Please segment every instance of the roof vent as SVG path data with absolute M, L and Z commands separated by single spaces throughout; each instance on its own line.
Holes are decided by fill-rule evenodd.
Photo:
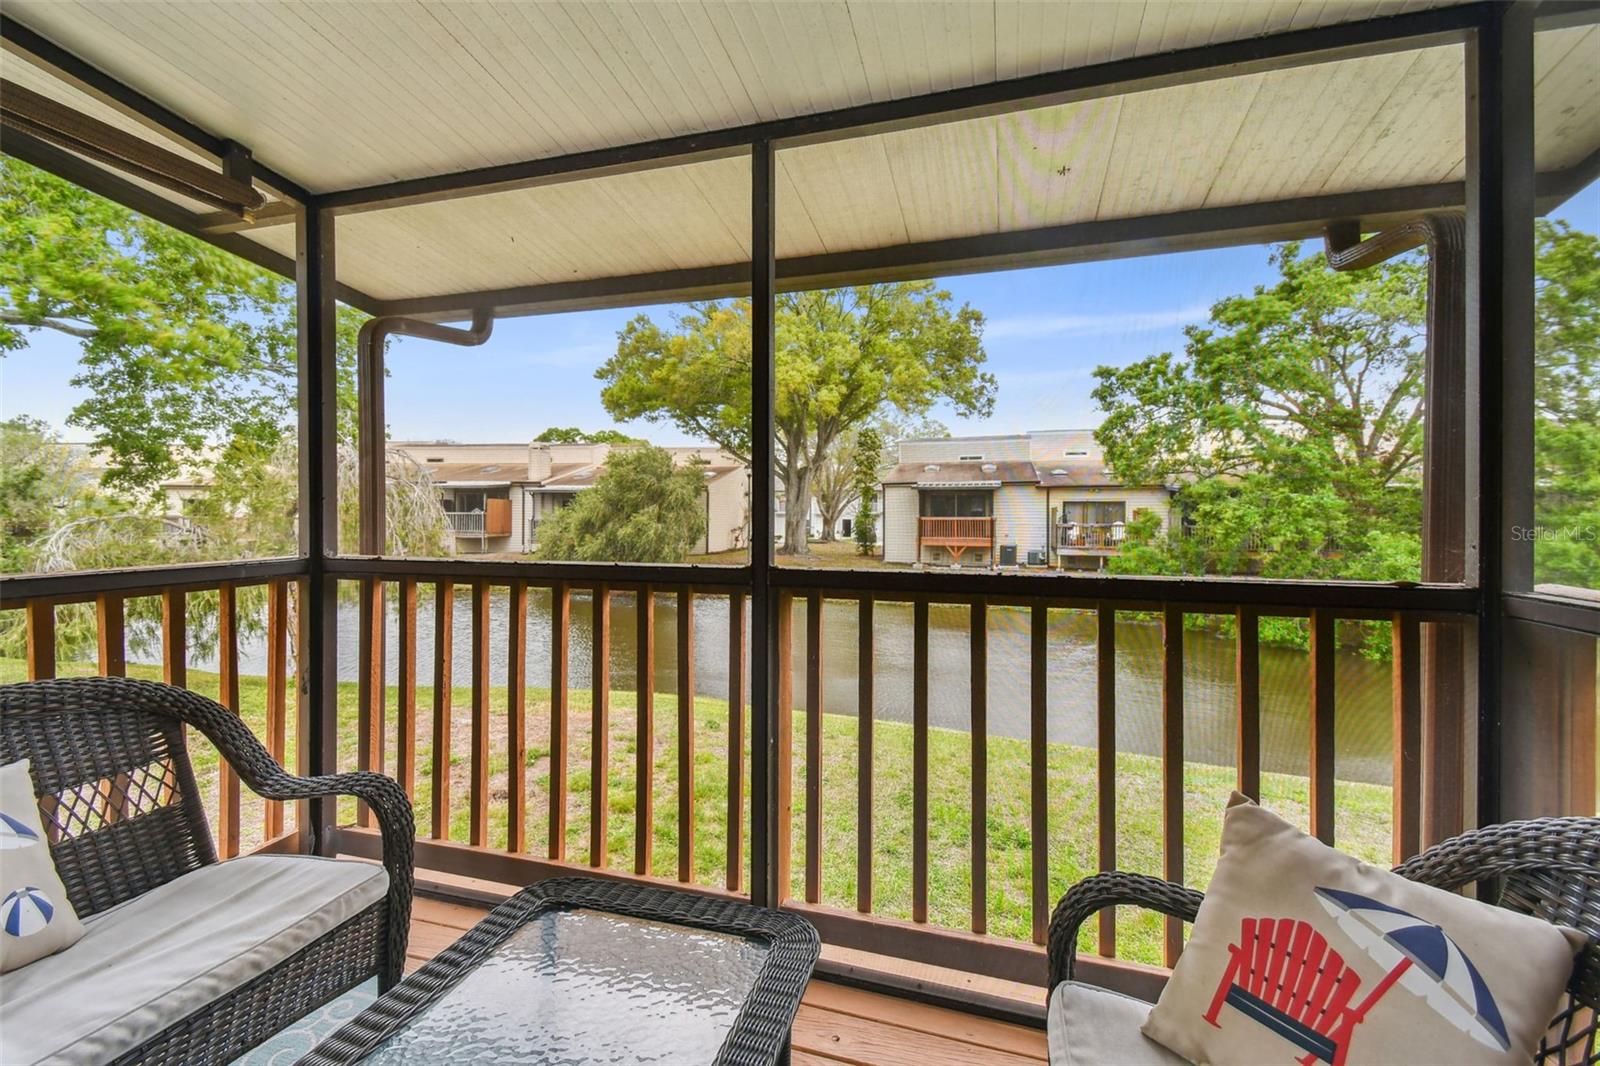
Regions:
M 931 473 L 938 472 L 941 468 L 939 464 L 930 463 L 924 466 L 924 471 Z
M 481 468 L 481 472 L 487 474 L 498 472 L 501 468 L 497 465 L 489 465 Z
M 994 474 L 997 470 L 997 466 L 992 463 L 984 463 L 981 468 L 982 472 L 989 474 Z
M 1067 476 L 1068 472 L 1064 469 L 1059 467 L 1050 471 L 1052 476 Z

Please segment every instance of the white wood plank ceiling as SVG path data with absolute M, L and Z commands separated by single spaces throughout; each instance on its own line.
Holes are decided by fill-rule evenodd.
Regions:
M 714 129 L 1278 31 L 1433 6 L 1426 3 L 1349 0 L 1218 3 L 1157 2 L 951 3 L 211 3 L 8 0 L 7 14 L 211 131 L 249 145 L 258 158 L 316 193 Z M 1302 67 L 784 150 L 779 157 L 779 256 L 789 257 L 1216 206 L 1459 180 L 1463 169 L 1462 48 L 1449 46 Z M 749 171 L 744 159 L 726 159 L 341 217 L 339 279 L 383 300 L 736 263 L 748 255 Z M 1567 167 L 1600 146 L 1600 27 L 1540 32 L 1537 41 L 1539 169 Z M 67 88 L 51 94 L 132 129 L 132 121 Z M 252 230 L 250 238 L 292 255 L 291 227 Z M 5 76 L 43 90 L 46 81 L 7 56 Z

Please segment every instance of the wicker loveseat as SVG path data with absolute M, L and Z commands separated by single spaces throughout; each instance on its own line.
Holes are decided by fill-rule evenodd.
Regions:
M 1591 940 L 1575 961 L 1565 1001 L 1555 1015 L 1536 1062 L 1547 1064 L 1600 1064 L 1595 1013 L 1600 1007 L 1600 818 L 1550 818 L 1499 824 L 1448 839 L 1395 868 L 1395 872 L 1416 882 L 1451 890 L 1478 881 L 1498 886 L 1498 904 L 1585 932 Z M 1115 872 L 1093 875 L 1069 889 L 1056 907 L 1049 930 L 1049 1026 L 1052 1064 L 1166 1065 L 1183 1061 L 1139 1033 L 1150 1004 L 1073 980 L 1079 929 L 1089 918 L 1108 906 L 1136 905 L 1193 923 L 1203 898 L 1201 893 L 1156 877 Z
M 225 1063 L 309 1011 L 376 974 L 385 990 L 402 976 L 413 886 L 413 815 L 406 797 L 391 779 L 371 772 L 300 778 L 285 772 L 233 712 L 195 693 L 151 682 L 108 678 L 83 678 L 0 686 L 0 763 L 27 759 L 56 869 L 87 932 L 63 951 L 0 976 L 0 1060 L 10 1065 L 41 1061 Z M 246 785 L 267 799 L 292 800 L 339 794 L 360 797 L 376 813 L 384 840 L 383 866 L 298 855 L 252 855 L 219 864 L 185 745 L 186 725 L 206 736 Z

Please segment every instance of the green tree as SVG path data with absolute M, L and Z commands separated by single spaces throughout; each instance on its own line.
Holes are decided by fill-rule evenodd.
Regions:
M 47 329 L 78 340 L 81 360 L 71 383 L 86 393 L 67 420 L 87 432 L 106 463 L 103 476 L 74 462 L 41 423 L 13 419 L 0 438 L 0 504 L 6 524 L 0 562 L 7 571 L 145 565 L 212 559 L 293 554 L 296 550 L 296 346 L 294 285 L 245 261 L 9 157 L 0 157 L 0 355 L 26 347 L 32 334 Z M 341 532 L 344 550 L 354 548 L 354 445 L 357 424 L 355 350 L 363 313 L 340 306 L 337 327 L 337 428 L 341 449 Z M 427 480 L 391 470 L 389 502 L 391 543 L 417 554 L 443 554 L 448 546 L 436 493 Z M 92 611 L 71 604 L 58 610 L 58 644 L 64 657 L 79 654 L 94 641 Z M 184 469 L 208 472 L 209 485 L 181 516 L 168 515 L 161 483 Z M 215 595 L 190 596 L 191 643 L 203 651 L 215 611 Z M 0 649 L 13 653 L 23 638 L 12 611 L 0 618 Z M 241 626 L 248 631 L 255 613 L 248 588 L 241 595 Z M 129 604 L 130 621 L 151 605 L 136 599 Z
M 1600 587 L 1600 238 L 1559 221 L 1538 220 L 1536 229 L 1534 518 L 1542 533 L 1534 543 L 1536 581 L 1594 589 Z
M 876 427 L 868 426 L 858 431 L 855 442 L 853 478 L 858 507 L 853 529 L 858 555 L 869 556 L 875 553 L 877 541 L 875 512 L 884 446 L 883 436 Z
M 1420 570 L 1420 490 L 1424 375 L 1425 263 L 1410 255 L 1362 272 L 1334 272 L 1321 254 L 1307 255 L 1293 242 L 1270 253 L 1278 281 L 1213 305 L 1208 325 L 1187 327 L 1185 354 L 1160 353 L 1127 366 L 1098 368 L 1094 398 L 1107 415 L 1097 434 L 1111 467 L 1129 484 L 1174 484 L 1191 536 L 1174 538 L 1154 524 L 1130 527 L 1128 549 L 1111 560 L 1121 572 L 1202 573 L 1261 572 L 1274 577 L 1356 577 L 1416 580 Z
M 540 524 L 537 556 L 543 559 L 659 563 L 681 562 L 706 533 L 705 484 L 701 464 L 675 465 L 670 451 L 650 446 L 614 451 L 592 487 L 577 494 L 573 502 Z
M 564 444 L 579 443 L 608 443 L 622 445 L 646 443 L 641 440 L 615 429 L 606 429 L 589 432 L 576 427 L 550 427 L 534 438 L 535 442 Z
M 40 542 L 54 526 L 105 508 L 98 504 L 95 491 L 97 478 L 84 457 L 73 452 L 45 422 L 23 415 L 0 422 L 0 571 L 17 572 L 32 568 Z
M 293 282 L 15 159 L 0 156 L 0 354 L 27 346 L 29 334 L 45 329 L 76 338 L 80 344 L 79 368 L 70 383 L 86 394 L 68 415 L 68 424 L 86 431 L 108 460 L 103 480 L 107 488 L 154 496 L 161 482 L 237 440 L 272 449 L 297 420 L 296 307 Z M 355 344 L 364 313 L 340 306 L 337 351 L 340 437 L 353 442 L 356 428 Z
M 784 552 L 805 552 L 812 474 L 847 431 L 883 411 L 916 417 L 943 401 L 965 416 L 987 416 L 992 410 L 996 385 L 992 375 L 983 371 L 982 314 L 969 306 L 953 307 L 951 295 L 928 281 L 782 294 L 777 301 L 775 368 L 775 467 L 787 502 Z M 595 372 L 605 384 L 601 400 L 618 420 L 668 422 L 748 462 L 751 455 L 751 308 L 748 300 L 696 304 L 665 328 L 642 314 L 620 331 L 617 353 Z

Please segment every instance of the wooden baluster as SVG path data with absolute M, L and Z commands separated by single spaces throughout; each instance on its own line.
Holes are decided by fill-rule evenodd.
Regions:
M 294 698 L 295 746 L 294 772 L 301 776 L 310 776 L 311 770 L 310 734 L 311 728 L 309 694 L 309 674 L 312 667 L 307 651 L 311 642 L 312 611 L 310 606 L 310 577 L 295 579 L 291 589 L 295 618 L 295 665 Z M 294 802 L 295 824 L 301 834 L 303 846 L 311 847 L 311 799 L 301 799 Z
M 43 599 L 27 600 L 25 611 L 27 676 L 29 680 L 46 680 L 54 678 L 56 673 L 56 648 L 54 603 Z M 39 805 L 48 842 L 53 845 L 60 840 L 60 829 L 55 819 L 59 803 L 58 795 L 50 794 L 39 798 Z
M 417 581 L 411 577 L 401 580 L 397 640 L 398 705 L 397 710 L 397 774 L 399 783 L 409 799 L 415 795 L 417 695 L 417 623 L 418 601 Z
M 508 850 L 514 853 L 526 851 L 526 689 L 527 685 L 526 666 L 527 588 L 525 581 L 511 581 L 508 593 L 507 712 L 508 740 L 507 772 L 508 776 Z
M 611 807 L 611 588 L 598 583 L 594 590 L 594 622 L 589 626 L 590 652 L 589 710 L 589 865 L 599 868 L 610 861 L 610 841 L 608 831 Z
M 176 687 L 187 687 L 187 657 L 186 594 L 181 590 L 168 588 L 161 592 L 162 640 L 162 660 L 163 682 Z M 160 801 L 163 806 L 171 803 L 176 793 L 176 787 L 174 783 L 164 788 Z
M 873 805 L 875 664 L 874 647 L 874 600 L 871 593 L 864 593 L 859 600 L 858 635 L 858 734 L 857 909 L 862 913 L 871 913 L 873 904 Z
M 604 867 L 608 862 L 609 687 L 610 645 L 610 590 L 601 583 L 592 590 L 592 606 L 591 754 L 589 862 L 593 868 Z
M 1162 825 L 1163 875 L 1167 880 L 1182 884 L 1184 876 L 1184 644 L 1184 613 L 1181 607 L 1168 604 L 1163 611 L 1162 722 Z M 1167 966 L 1175 965 L 1184 945 L 1180 920 L 1168 916 L 1164 922 L 1164 961 Z
M 358 582 L 360 599 L 358 622 L 358 716 L 357 769 L 382 772 L 385 698 L 385 614 L 383 581 L 364 577 Z M 357 801 L 356 824 L 364 827 L 372 824 L 371 812 L 365 803 Z
M 288 674 L 288 623 L 289 613 L 288 580 L 276 579 L 267 584 L 266 669 L 266 717 L 264 742 L 270 754 L 281 766 L 285 760 Z M 284 832 L 284 806 L 282 801 L 270 800 L 264 803 L 264 837 L 269 841 Z
M 774 745 L 776 751 L 776 764 L 772 790 L 776 819 L 776 839 L 771 842 L 771 856 L 776 869 L 778 897 L 770 901 L 773 906 L 781 905 L 792 893 L 792 831 L 793 809 L 792 768 L 793 746 L 793 654 L 793 595 L 779 590 L 776 607 L 775 664 L 778 709 Z M 752 758 L 762 757 L 758 751 Z
M 177 687 L 187 687 L 187 654 L 186 595 L 181 589 L 164 589 L 161 595 L 162 629 L 162 657 L 163 679 L 165 683 Z
M 1335 619 L 1328 611 L 1316 610 L 1310 614 L 1311 703 L 1310 714 L 1310 781 L 1311 833 L 1330 846 L 1334 841 L 1335 819 L 1334 754 Z
M 96 599 L 97 643 L 97 665 L 99 677 L 126 677 L 125 626 L 125 608 L 122 596 L 115 593 L 101 593 Z
M 1035 944 L 1045 944 L 1050 908 L 1048 873 L 1048 606 L 1037 601 L 1031 608 L 1030 707 L 1030 739 L 1032 910 L 1032 937 Z
M 655 738 L 654 697 L 655 647 L 654 611 L 655 599 L 653 587 L 647 585 L 640 588 L 636 597 L 636 711 L 635 822 L 634 873 L 647 876 L 652 871 L 655 808 L 654 802 Z
M 219 702 L 236 715 L 240 709 L 239 689 L 236 591 L 232 584 L 224 583 L 219 588 L 218 626 Z M 240 794 L 237 774 L 224 758 L 218 758 L 219 818 L 217 837 L 218 855 L 225 860 L 237 856 L 240 842 Z
M 822 621 L 823 601 L 820 593 L 811 592 L 807 602 L 806 736 L 805 746 L 806 828 L 805 900 L 810 903 L 820 902 L 822 833 L 822 721 L 823 707 L 822 684 L 823 655 L 822 646 Z
M 122 595 L 114 593 L 103 593 L 96 597 L 97 665 L 98 675 L 104 677 L 126 677 L 125 609 Z M 119 773 L 112 778 L 101 782 L 101 811 L 107 823 L 125 817 L 127 807 L 127 790 L 129 779 L 127 773 Z
M 971 605 L 969 622 L 971 735 L 971 929 L 981 935 L 987 931 L 987 794 L 988 790 L 987 621 L 987 603 L 978 599 Z
M 1260 802 L 1261 779 L 1259 632 L 1259 612 L 1253 607 L 1239 607 L 1236 611 L 1237 644 L 1236 659 L 1237 736 L 1236 741 L 1237 788 L 1240 792 Z
M 454 590 L 451 582 L 440 580 L 435 585 L 433 722 L 432 727 L 432 798 L 430 836 L 435 839 L 448 839 L 450 826 L 451 774 L 450 758 L 452 717 L 453 655 L 453 612 Z
M 928 602 L 919 597 L 913 605 L 913 780 L 912 873 L 912 921 L 920 923 L 927 922 L 928 900 L 928 728 L 929 723 L 928 670 Z
M 551 684 L 550 689 L 549 826 L 547 844 L 547 857 L 556 860 L 565 860 L 567 831 L 569 722 L 568 663 L 570 629 L 570 590 L 564 582 L 556 582 L 551 588 Z
M 683 883 L 693 879 L 695 844 L 695 690 L 694 647 L 695 605 L 693 589 L 685 587 L 678 594 L 677 664 L 678 686 L 677 704 L 678 848 L 678 879 Z
M 1421 851 L 1421 740 L 1422 706 L 1421 629 L 1417 618 L 1397 611 L 1392 618 L 1393 680 L 1393 863 L 1398 864 Z
M 1102 603 L 1097 610 L 1097 682 L 1096 687 L 1097 733 L 1096 774 L 1098 809 L 1098 868 L 1104 872 L 1117 870 L 1117 792 L 1116 683 L 1116 610 L 1111 606 Z M 1098 916 L 1098 953 L 1105 957 L 1116 957 L 1116 908 L 1105 908 Z
M 743 870 L 745 702 L 745 679 L 747 675 L 747 661 L 745 647 L 745 597 L 743 591 L 734 591 L 729 598 L 729 686 L 728 690 L 729 720 L 728 736 L 727 867 L 725 883 L 727 890 L 737 892 L 741 889 Z
M 54 678 L 56 674 L 55 621 L 54 603 L 43 599 L 37 599 L 26 602 L 26 646 L 27 676 L 29 680 L 44 680 Z
M 472 704 L 469 805 L 469 843 L 478 847 L 488 847 L 489 828 L 490 698 L 490 585 L 482 579 L 473 582 L 471 612 Z

